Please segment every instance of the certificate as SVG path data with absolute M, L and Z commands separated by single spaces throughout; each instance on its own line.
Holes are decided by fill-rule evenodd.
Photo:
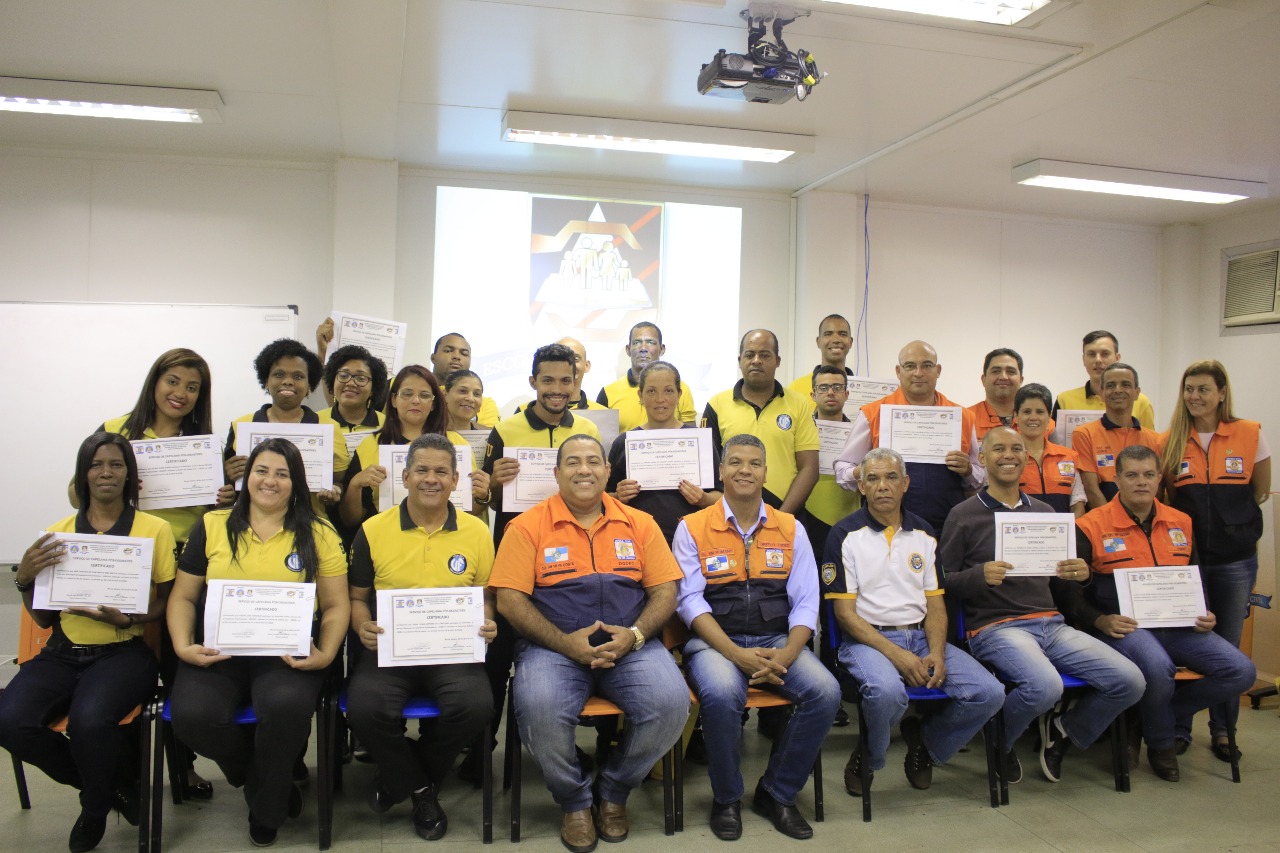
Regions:
M 407 497 L 407 491 L 404 485 L 403 473 L 407 458 L 408 445 L 379 445 L 379 464 L 387 470 L 387 476 L 380 485 L 378 503 L 379 510 L 385 510 L 398 505 Z M 450 493 L 450 500 L 457 510 L 469 512 L 473 509 L 470 473 L 473 460 L 470 446 L 455 445 L 454 449 L 459 477 L 457 488 Z
M 853 426 L 852 422 L 829 421 L 818 419 L 816 423 L 820 443 L 819 452 L 819 475 L 834 475 L 834 462 L 843 450 L 849 438 Z
M 219 441 L 213 434 L 132 441 L 141 489 L 138 508 L 144 511 L 161 508 L 201 506 L 215 503 L 219 488 L 225 483 Z
M 225 654 L 236 656 L 272 656 L 285 655 L 306 656 L 310 653 L 312 625 L 315 606 L 315 583 L 275 582 L 245 582 L 222 579 L 212 579 L 207 582 L 203 645 Z
M 36 575 L 32 606 L 37 609 L 58 610 L 72 607 L 91 608 L 101 605 L 115 608 L 127 614 L 145 614 L 150 602 L 154 539 L 92 534 L 53 533 L 54 539 L 62 544 L 64 552 L 59 562 Z
M 1036 513 L 994 512 L 996 535 L 995 559 L 1009 563 L 1014 567 L 1005 574 L 1009 576 L 1057 576 L 1057 562 L 1076 557 L 1076 545 L 1074 516 L 1069 513 Z
M 1194 627 L 1197 617 L 1207 614 L 1199 566 L 1170 567 L 1116 569 L 1114 575 L 1121 614 L 1135 619 L 1141 628 Z
M 598 429 L 606 457 L 620 431 L 619 426 L 619 409 L 608 409 L 598 410 L 592 409 L 582 410 L 574 409 L 571 413 L 575 419 L 581 417 L 594 423 Z
M 899 383 L 895 380 L 889 380 L 850 376 L 846 376 L 846 383 L 849 396 L 844 406 L 844 413 L 851 421 L 856 420 L 859 411 L 863 405 L 879 400 L 891 394 L 898 389 Z
M 1067 447 L 1071 447 L 1071 435 L 1076 428 L 1082 425 L 1098 420 L 1104 412 L 1100 410 L 1060 410 L 1055 417 L 1056 427 L 1051 441 Z
M 552 448 L 504 447 L 504 457 L 516 459 L 521 467 L 516 478 L 503 486 L 503 512 L 524 512 L 557 492 L 559 488 L 554 476 L 557 450 Z
M 953 406 L 908 406 L 887 404 L 880 407 L 880 446 L 895 449 L 907 462 L 944 464 L 947 453 L 960 450 L 962 446 L 963 409 Z
M 485 429 L 455 431 L 456 433 L 468 442 L 473 452 L 473 470 L 482 469 L 487 451 L 487 442 L 492 430 Z
M 331 315 L 334 322 L 334 337 L 327 350 L 331 354 L 342 346 L 353 344 L 362 346 L 385 363 L 389 376 L 394 376 L 402 365 L 408 324 L 393 321 L 335 311 Z
M 385 631 L 378 638 L 378 667 L 471 663 L 484 663 L 486 643 L 478 634 L 484 620 L 483 587 L 446 588 L 380 590 L 376 591 L 378 623 Z
M 333 454 L 334 426 L 330 423 L 305 424 L 300 423 L 242 422 L 236 424 L 236 454 L 246 456 L 259 444 L 271 438 L 283 438 L 294 444 L 300 451 L 306 473 L 307 485 L 312 492 L 327 491 L 333 487 Z M 236 484 L 237 491 L 242 487 L 242 481 Z
M 624 441 L 627 478 L 637 480 L 643 490 L 677 489 L 683 479 L 709 490 L 714 484 L 712 438 L 710 428 L 693 429 L 633 430 L 627 433 Z

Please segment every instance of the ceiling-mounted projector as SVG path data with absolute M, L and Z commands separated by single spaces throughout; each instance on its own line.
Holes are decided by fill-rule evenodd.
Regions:
M 775 5 L 754 3 L 739 14 L 749 23 L 747 54 L 731 54 L 722 49 L 700 71 L 697 88 L 701 94 L 759 103 L 783 103 L 794 97 L 802 101 L 826 74 L 819 71 L 812 54 L 803 49 L 793 52 L 788 50 L 782 36 L 782 29 L 798 17 L 807 16 L 808 12 Z M 772 21 L 773 42 L 766 39 L 766 25 Z

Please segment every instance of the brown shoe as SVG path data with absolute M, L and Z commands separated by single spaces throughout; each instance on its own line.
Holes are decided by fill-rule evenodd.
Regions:
M 601 800 L 593 808 L 594 823 L 599 839 L 609 843 L 623 842 L 627 837 L 629 832 L 629 822 L 625 805 L 611 802 L 607 800 Z
M 1163 749 L 1154 749 L 1148 744 L 1147 750 L 1148 760 L 1155 774 L 1164 781 L 1178 782 L 1180 777 L 1175 747 L 1170 747 Z
M 570 853 L 589 853 L 596 848 L 596 829 L 595 824 L 591 822 L 591 809 L 579 809 L 575 812 L 568 812 L 564 817 L 564 822 L 560 826 L 560 843 L 569 849 Z

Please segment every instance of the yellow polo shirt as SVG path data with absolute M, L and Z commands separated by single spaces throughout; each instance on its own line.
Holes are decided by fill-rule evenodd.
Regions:
M 741 396 L 743 381 L 739 380 L 733 388 L 714 395 L 708 403 L 703 416 L 703 425 L 712 429 L 715 449 L 722 461 L 724 442 L 735 435 L 745 433 L 757 436 L 765 446 L 767 474 L 764 489 L 780 502 L 784 499 L 798 471 L 795 454 L 799 451 L 819 451 L 820 443 L 813 416 L 816 407 L 813 401 L 783 387 L 775 381 L 773 397 L 760 410 Z
M 296 556 L 294 533 L 283 528 L 263 542 L 250 527 L 241 535 L 236 558 L 232 559 L 227 524 L 231 509 L 210 511 L 193 530 L 179 562 L 181 571 L 210 579 L 222 579 L 245 582 L 256 581 L 305 582 L 307 574 Z M 312 524 L 319 565 L 313 575 L 326 577 L 346 575 L 347 561 L 338 535 L 331 525 L 321 519 Z
M 449 503 L 444 524 L 437 530 L 429 532 L 413 523 L 405 501 L 397 506 L 375 515 L 364 523 L 353 544 L 349 582 L 351 586 L 378 589 L 401 589 L 485 586 L 488 582 L 494 559 L 494 548 L 488 527 L 484 522 L 464 513 L 460 514 Z
M 633 379 L 631 369 L 621 377 L 600 390 L 596 401 L 606 407 L 619 410 L 619 433 L 636 428 L 647 422 L 648 416 L 640 399 L 638 389 L 638 379 Z M 678 403 L 678 417 L 682 422 L 693 423 L 697 420 L 696 407 L 687 383 L 682 382 L 680 397 Z

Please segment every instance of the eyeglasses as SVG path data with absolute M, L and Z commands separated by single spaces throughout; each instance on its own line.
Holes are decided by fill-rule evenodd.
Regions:
M 336 380 L 341 383 L 351 383 L 359 387 L 363 387 L 371 383 L 372 377 L 364 374 L 355 374 L 344 370 L 336 373 Z
M 931 372 L 937 368 L 937 363 L 930 361 L 925 361 L 920 363 L 909 362 L 901 364 L 900 367 L 903 371 L 910 373 L 914 372 L 918 369 L 923 372 Z
M 833 392 L 839 393 L 847 390 L 847 385 L 842 383 L 840 384 L 825 384 L 815 385 L 814 389 L 817 393 L 822 394 Z
M 429 391 L 419 392 L 415 393 L 414 391 L 406 389 L 401 389 L 396 396 L 402 400 L 408 402 L 412 401 L 416 399 L 426 403 L 430 403 L 434 401 L 434 395 Z

